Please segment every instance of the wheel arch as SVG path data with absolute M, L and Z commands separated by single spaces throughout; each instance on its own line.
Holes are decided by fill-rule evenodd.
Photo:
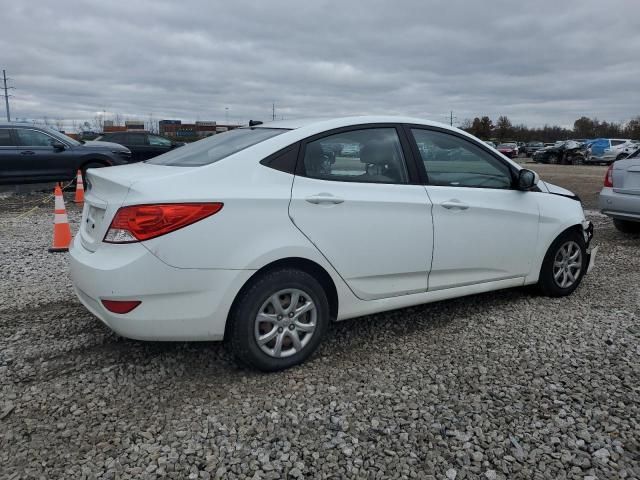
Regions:
M 554 242 L 561 236 L 568 232 L 574 231 L 582 236 L 584 228 L 581 223 L 575 223 L 573 224 L 565 225 L 564 228 L 559 229 L 555 234 L 549 236 L 550 240 L 546 243 L 542 249 L 538 250 L 537 259 L 530 272 L 525 279 L 525 285 L 538 282 L 546 256 Z
M 330 316 L 333 321 L 337 318 L 339 305 L 337 288 L 331 276 L 326 269 L 314 261 L 306 258 L 298 257 L 289 257 L 270 262 L 254 272 L 237 293 L 229 309 L 225 325 L 225 339 L 230 325 L 229 319 L 236 306 L 237 301 L 254 280 L 265 273 L 275 270 L 287 268 L 291 268 L 303 271 L 309 274 L 319 281 L 325 292 L 329 303 Z
M 92 155 L 94 156 L 86 157 L 82 158 L 80 162 L 79 169 L 82 170 L 90 163 L 98 163 L 103 164 L 106 168 L 106 166 L 110 166 L 113 164 L 108 157 L 104 157 L 99 155 Z

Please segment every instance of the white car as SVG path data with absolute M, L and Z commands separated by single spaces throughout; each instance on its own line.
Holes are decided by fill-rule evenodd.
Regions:
M 561 296 L 573 293 L 595 258 L 589 247 L 593 228 L 585 218 L 580 201 L 570 192 L 539 180 L 537 176 L 461 130 L 419 119 L 384 116 L 274 122 L 238 129 L 202 140 L 142 163 L 89 171 L 81 227 L 70 250 L 72 280 L 81 303 L 121 336 L 144 340 L 225 340 L 239 361 L 265 371 L 283 369 L 302 362 L 317 348 L 330 322 L 487 291 L 537 284 L 546 295 Z M 338 145 L 350 146 L 346 157 Z

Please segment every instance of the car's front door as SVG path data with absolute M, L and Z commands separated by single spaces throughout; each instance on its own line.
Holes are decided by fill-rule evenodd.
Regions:
M 407 150 L 402 148 L 401 133 L 393 126 L 374 126 L 370 128 L 360 127 L 312 138 L 302 147 L 293 186 L 289 213 L 293 222 L 332 265 L 358 298 L 369 300 L 426 291 L 432 256 L 433 237 L 430 201 L 423 186 L 419 184 L 415 165 L 407 161 Z
M 457 287 L 479 283 L 525 277 L 531 270 L 537 240 L 539 221 L 539 210 L 535 195 L 514 189 L 512 167 L 507 162 L 473 140 L 435 129 L 415 128 L 409 129 L 415 141 L 415 151 L 420 153 L 427 180 L 425 186 L 433 206 L 434 244 L 433 262 L 429 278 L 429 291 Z
M 22 173 L 21 157 L 18 151 L 17 144 L 11 128 L 0 128 L 0 183 L 5 184 L 10 184 L 18 181 Z
M 71 179 L 75 174 L 76 165 L 73 154 L 68 147 L 57 139 L 40 130 L 22 127 L 14 129 L 18 142 L 18 152 L 21 158 L 22 171 L 29 181 L 65 181 Z M 54 144 L 64 145 L 66 148 L 55 148 Z

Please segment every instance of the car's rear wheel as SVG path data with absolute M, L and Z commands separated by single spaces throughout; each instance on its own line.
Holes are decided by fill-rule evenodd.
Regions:
M 626 233 L 640 233 L 640 222 L 636 222 L 617 219 L 613 219 L 614 227 L 621 232 Z
M 556 297 L 570 295 L 579 285 L 588 267 L 585 241 L 583 235 L 574 230 L 561 234 L 552 244 L 545 255 L 539 279 L 538 286 L 543 294 Z
M 240 294 L 236 300 L 229 319 L 230 323 L 227 334 L 227 345 L 236 359 L 249 366 L 264 371 L 275 371 L 285 369 L 303 362 L 317 349 L 328 327 L 330 316 L 328 299 L 322 286 L 314 277 L 303 271 L 288 268 L 269 272 L 254 279 Z

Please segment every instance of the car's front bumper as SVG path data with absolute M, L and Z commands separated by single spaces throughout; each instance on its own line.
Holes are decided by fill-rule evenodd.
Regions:
M 237 292 L 254 272 L 249 270 L 193 269 L 174 268 L 162 262 L 141 244 L 128 244 L 124 245 L 104 244 L 94 253 L 82 246 L 80 238 L 76 237 L 70 249 L 71 276 L 76 294 L 85 307 L 110 328 L 124 337 L 142 340 L 219 340 L 223 338 L 228 312 Z M 127 314 L 118 314 L 108 311 L 101 302 L 103 300 L 138 300 L 143 303 Z
M 640 195 L 635 195 L 619 193 L 615 192 L 612 187 L 603 187 L 599 196 L 599 206 L 602 213 L 610 217 L 621 220 L 636 221 L 640 222 Z

